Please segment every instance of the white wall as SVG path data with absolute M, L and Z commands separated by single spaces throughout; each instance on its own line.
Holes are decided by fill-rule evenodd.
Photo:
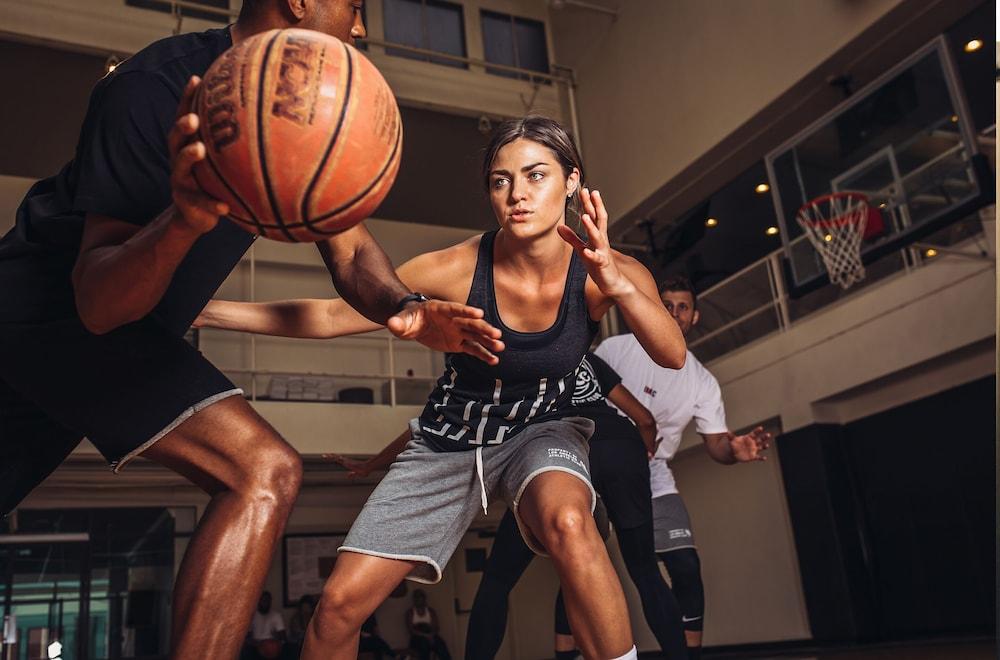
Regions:
M 577 96 L 584 153 L 591 183 L 601 189 L 613 219 L 632 209 L 892 9 L 903 0 L 868 0 L 862 3 L 837 0 L 746 0 L 732 1 L 676 0 L 632 0 L 610 3 L 620 8 L 617 20 L 588 11 L 567 9 L 551 12 L 559 62 L 575 68 L 579 83 Z

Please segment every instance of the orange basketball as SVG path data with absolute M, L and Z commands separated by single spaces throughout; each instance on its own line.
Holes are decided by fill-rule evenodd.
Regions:
M 402 144 L 402 125 L 394 95 L 376 68 L 354 48 L 331 36 L 309 30 L 289 29 L 260 33 L 228 49 L 208 70 L 194 100 L 200 120 L 199 136 L 207 148 L 207 157 L 196 165 L 194 175 L 205 192 L 230 205 L 230 218 L 251 232 L 280 241 L 317 241 L 351 227 L 370 215 L 387 194 L 397 174 Z

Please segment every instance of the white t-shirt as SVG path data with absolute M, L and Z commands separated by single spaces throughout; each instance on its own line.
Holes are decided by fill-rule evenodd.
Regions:
M 655 456 L 650 462 L 652 496 L 657 497 L 678 492 L 668 462 L 677 451 L 684 430 L 694 417 L 697 431 L 702 434 L 725 433 L 728 429 L 719 385 L 714 376 L 688 351 L 684 368 L 678 370 L 660 367 L 647 354 L 633 334 L 628 334 L 607 338 L 594 352 L 606 362 L 621 376 L 623 385 L 652 413 L 657 425 L 658 437 L 662 439 Z
M 265 614 L 255 611 L 252 618 L 251 635 L 253 641 L 258 641 L 276 638 L 276 633 L 286 630 L 281 614 L 274 609 Z

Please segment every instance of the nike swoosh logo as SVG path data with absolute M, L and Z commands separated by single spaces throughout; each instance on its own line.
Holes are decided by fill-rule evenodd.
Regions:
M 702 618 L 701 616 L 697 617 L 694 617 L 690 618 L 682 616 L 682 622 L 690 622 L 698 620 Z

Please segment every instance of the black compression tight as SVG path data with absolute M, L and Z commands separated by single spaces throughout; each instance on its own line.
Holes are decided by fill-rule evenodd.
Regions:
M 524 542 L 518 529 L 513 515 L 508 512 L 501 521 L 470 614 L 466 639 L 465 658 L 480 660 L 492 660 L 502 644 L 507 622 L 509 594 L 535 556 Z
M 680 605 L 684 620 L 684 629 L 692 631 L 703 631 L 704 619 L 704 590 L 700 570 L 700 561 L 697 552 L 694 548 L 683 548 L 659 553 L 659 557 L 663 562 L 670 577 L 674 592 Z

